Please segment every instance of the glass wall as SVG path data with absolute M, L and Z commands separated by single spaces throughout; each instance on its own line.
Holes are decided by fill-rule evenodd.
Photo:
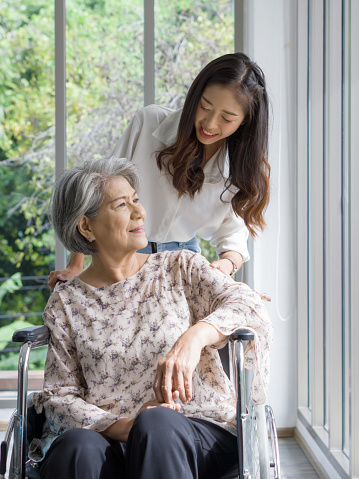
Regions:
M 55 93 L 55 17 L 54 0 L 24 0 L 19 4 L 9 0 L 0 3 L 0 48 L 2 61 L 0 65 L 0 311 L 0 352 L 2 369 L 16 369 L 16 345 L 10 342 L 13 331 L 31 324 L 42 324 L 41 314 L 49 295 L 47 279 L 50 270 L 55 268 L 55 240 L 47 214 L 48 202 L 55 176 L 55 99 L 63 94 L 64 115 L 66 119 L 66 161 L 70 166 L 89 157 L 101 157 L 109 153 L 135 111 L 144 106 L 144 79 L 154 67 L 154 102 L 174 109 L 182 107 L 187 90 L 195 76 L 207 62 L 222 54 L 232 52 L 234 48 L 234 1 L 219 0 L 215 5 L 202 0 L 183 0 L 176 2 L 154 1 L 153 8 L 154 27 L 144 13 L 146 4 L 141 0 L 75 0 L 65 3 L 66 11 L 64 52 L 57 41 L 57 55 L 65 54 L 66 86 L 64 93 L 58 87 Z M 145 71 L 144 51 L 144 31 L 153 28 L 154 52 L 153 58 L 145 58 L 149 69 Z M 31 356 L 34 363 L 31 367 L 41 367 L 45 353 L 36 351 Z M 203 241 L 202 252 L 210 258 L 214 256 L 213 248 Z M 59 133 L 56 149 L 62 148 Z M 37 354 L 42 358 L 34 362 Z
M 46 212 L 50 184 L 53 176 L 54 166 L 54 31 L 53 25 L 54 5 L 52 0 L 25 0 L 20 3 L 4 0 L 0 5 L 0 217 L 0 369 L 17 369 L 16 346 L 11 343 L 12 332 L 20 327 L 42 323 L 41 312 L 48 298 L 47 277 L 54 255 L 54 239 Z M 33 358 L 33 366 L 40 367 L 44 351 L 35 351 Z
M 308 444 L 314 439 L 320 450 L 325 452 L 323 467 L 331 470 L 335 477 L 358 477 L 353 474 L 354 442 L 353 428 L 355 413 L 355 396 L 353 386 L 354 361 L 357 361 L 357 353 L 353 354 L 353 310 L 350 305 L 353 291 L 351 271 L 354 251 L 351 241 L 351 233 L 354 227 L 351 213 L 353 206 L 350 182 L 353 163 L 356 159 L 351 141 L 352 122 L 350 112 L 356 108 L 352 100 L 358 77 L 353 76 L 357 63 L 351 36 L 351 26 L 356 24 L 351 14 L 351 1 L 317 1 L 298 2 L 298 228 L 298 353 L 299 375 L 299 430 L 306 435 L 302 426 L 311 432 Z
M 76 0 L 66 3 L 66 63 L 67 145 L 68 162 L 70 166 L 76 162 L 81 162 L 90 157 L 100 157 L 108 155 L 123 129 L 135 111 L 143 105 L 144 47 L 144 15 L 143 2 L 139 0 L 123 1 L 115 0 L 97 1 Z
M 183 106 L 188 89 L 195 77 L 206 64 L 222 54 L 234 52 L 234 1 L 221 0 L 215 3 L 203 0 L 191 1 L 185 0 L 174 2 L 169 2 L 165 0 L 155 0 L 155 9 L 154 25 L 155 33 L 155 103 L 177 110 Z M 211 261 L 218 258 L 214 249 L 208 242 L 198 238 L 203 255 Z
M 169 2 L 165 0 L 156 0 L 155 5 L 155 103 L 175 109 L 182 107 L 189 87 L 196 76 L 207 63 L 222 54 L 234 52 L 234 6 L 232 1 L 221 0 L 215 3 L 202 0 L 198 1 L 187 1 Z

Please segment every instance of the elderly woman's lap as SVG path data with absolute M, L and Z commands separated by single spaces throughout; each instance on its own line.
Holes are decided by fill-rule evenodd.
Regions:
M 124 478 L 139 479 L 190 479 L 195 478 L 216 479 L 233 467 L 237 460 L 236 437 L 220 427 L 208 421 L 195 418 L 187 418 L 182 414 L 166 408 L 158 407 L 143 411 L 137 417 L 132 427 L 127 444 L 110 440 L 95 431 L 80 429 L 67 430 L 52 445 L 40 469 L 42 479 L 55 479 L 59 478 L 76 479 L 120 479 Z
M 42 479 L 61 479 L 65 478 L 70 479 L 125 479 L 125 451 L 126 445 L 122 443 L 109 440 L 99 433 L 91 430 L 75 428 L 67 431 L 54 441 L 40 466 L 40 474 Z
M 143 411 L 136 419 L 131 430 L 127 444 L 126 465 L 129 478 L 144 479 L 167 479 L 171 478 L 182 479 L 198 478 L 203 479 L 217 479 L 237 463 L 237 438 L 219 426 L 205 420 L 194 418 L 189 418 L 178 412 L 165 408 L 160 407 Z M 141 471 L 148 471 L 142 476 Z

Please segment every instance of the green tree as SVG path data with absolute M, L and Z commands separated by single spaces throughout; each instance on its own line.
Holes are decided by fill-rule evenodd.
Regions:
M 0 326 L 5 326 L 15 316 L 22 313 L 34 325 L 42 321 L 40 315 L 50 294 L 46 286 L 46 278 L 54 260 L 54 238 L 47 212 L 54 176 L 54 0 L 24 0 L 20 3 L 4 0 L 0 4 L 0 152 L 0 280 L 21 271 L 21 278 L 37 277 L 33 280 L 23 280 L 21 287 L 5 295 L 1 307 L 1 315 L 9 314 L 9 320 L 0 320 Z M 80 162 L 89 157 L 100 157 L 108 154 L 135 111 L 143 105 L 143 0 L 74 0 L 67 3 L 66 45 L 67 73 L 67 147 L 69 165 Z M 188 88 L 196 74 L 211 59 L 233 50 L 233 1 L 218 0 L 215 5 L 203 0 L 182 0 L 174 3 L 159 0 L 155 2 L 156 46 L 156 102 L 175 109 L 182 106 Z M 210 259 L 214 259 L 215 253 L 208 243 L 201 241 L 202 252 Z

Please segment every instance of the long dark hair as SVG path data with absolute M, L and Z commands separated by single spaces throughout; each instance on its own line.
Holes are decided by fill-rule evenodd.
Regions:
M 232 88 L 245 114 L 244 120 L 239 128 L 226 139 L 229 157 L 229 175 L 221 196 L 233 185 L 238 189 L 231 201 L 234 212 L 243 219 L 251 235 L 256 236 L 256 229 L 264 229 L 265 223 L 263 215 L 269 200 L 269 192 L 270 166 L 267 160 L 268 140 L 269 103 L 263 71 L 243 53 L 235 53 L 221 56 L 208 64 L 197 76 L 188 91 L 178 127 L 177 139 L 174 144 L 157 152 L 157 164 L 160 170 L 163 168 L 173 176 L 172 183 L 180 195 L 187 194 L 192 198 L 201 190 L 204 180 L 204 174 L 201 166 L 204 156 L 204 145 L 197 140 L 194 124 L 197 108 L 204 90 L 207 86 L 215 84 Z

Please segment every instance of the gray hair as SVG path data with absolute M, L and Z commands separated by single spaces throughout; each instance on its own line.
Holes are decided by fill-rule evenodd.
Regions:
M 52 220 L 55 232 L 68 251 L 88 255 L 96 252 L 95 247 L 79 233 L 77 226 L 78 222 L 84 215 L 93 220 L 97 216 L 99 208 L 103 201 L 106 185 L 112 179 L 120 176 L 126 179 L 133 189 L 137 191 L 140 183 L 138 171 L 132 162 L 124 158 L 117 158 L 111 157 L 86 161 L 82 166 L 75 167 L 62 173 L 56 182 L 52 202 Z

